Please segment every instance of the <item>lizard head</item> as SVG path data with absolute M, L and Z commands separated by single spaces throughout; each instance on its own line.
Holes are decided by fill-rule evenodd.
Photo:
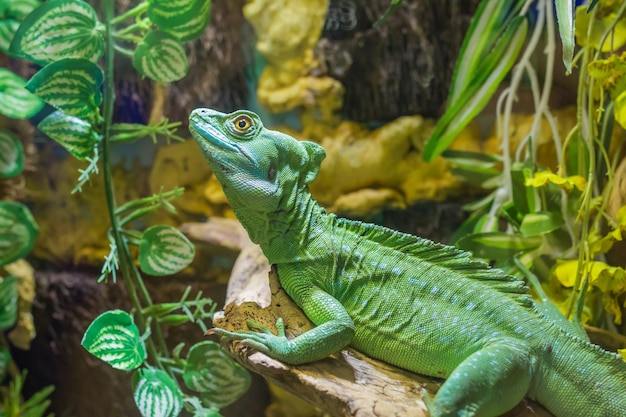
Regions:
M 266 129 L 259 116 L 252 112 L 242 110 L 227 114 L 203 108 L 191 112 L 189 128 L 216 176 L 222 185 L 231 205 L 241 220 L 242 210 L 260 213 L 290 210 L 302 189 L 317 176 L 321 162 L 325 155 L 323 148 L 313 142 L 299 141 L 283 133 Z

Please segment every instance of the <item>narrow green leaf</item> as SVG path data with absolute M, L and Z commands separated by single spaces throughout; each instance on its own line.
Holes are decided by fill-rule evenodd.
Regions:
M 519 17 L 512 22 L 487 59 L 482 62 L 472 83 L 463 90 L 455 101 L 451 103 L 424 146 L 423 157 L 426 161 L 431 161 L 445 150 L 454 140 L 466 125 L 484 108 L 500 84 L 515 62 L 526 37 L 528 23 L 525 18 Z
M 8 19 L 6 20 L 0 20 L 0 50 L 5 53 L 8 53 L 9 47 L 12 40 L 16 32 L 20 25 L 20 21 Z
M 516 164 L 511 168 L 512 192 L 513 202 L 518 212 L 523 215 L 529 213 L 534 212 L 536 208 L 535 194 L 536 190 L 534 188 L 526 186 L 525 183 L 527 178 L 531 178 L 533 174 L 531 169 L 520 164 Z
M 492 50 L 504 32 L 512 21 L 517 18 L 525 0 L 515 0 L 514 2 L 497 0 L 482 0 L 479 5 L 470 23 L 467 33 L 464 38 L 454 71 L 448 99 L 449 106 L 457 100 L 470 84 L 475 85 L 474 77 L 480 74 L 485 59 L 491 54 Z
M 178 272 L 190 264 L 194 257 L 195 253 L 195 249 L 193 245 L 180 231 L 173 227 L 161 225 L 157 225 L 149 228 L 143 233 L 139 246 L 139 252 L 138 257 L 140 269 L 147 274 L 158 276 L 169 275 Z
M 455 244 L 461 249 L 471 251 L 476 257 L 497 260 L 506 260 L 520 252 L 535 249 L 540 246 L 542 241 L 540 237 L 524 237 L 517 235 L 512 235 L 500 232 L 488 232 L 469 235 L 462 238 Z
M 107 363 L 114 368 L 122 370 L 129 370 L 136 369 L 144 362 L 146 355 L 145 345 L 139 335 L 139 331 L 132 318 L 129 314 L 121 310 L 112 310 L 104 313 L 97 317 L 90 325 L 85 333 L 81 343 L 82 346 L 93 355 Z
M 100 87 L 103 81 L 103 74 L 101 69 L 91 61 L 84 59 L 67 58 L 49 64 L 34 75 L 26 84 L 26 88 L 49 104 L 71 116 L 92 120 L 102 101 Z
M 161 370 L 149 368 L 144 368 L 137 371 L 133 376 L 134 400 L 142 416 L 147 417 L 175 417 L 179 415 L 182 410 L 183 399 L 181 390 L 176 382 L 165 372 Z
M 10 47 L 10 52 L 19 57 L 25 58 L 41 65 L 65 58 L 83 58 L 95 62 L 102 56 L 104 49 L 104 42 L 95 11 L 87 2 L 75 0 L 52 0 L 44 3 L 27 16 L 16 33 Z
M 490 168 L 495 166 L 502 161 L 502 157 L 497 155 L 479 152 L 467 151 L 461 150 L 447 149 L 442 155 L 453 164 L 468 167 L 475 167 Z
M 8 366 L 12 359 L 9 351 L 6 347 L 2 346 L 0 348 L 0 381 L 5 379 L 3 378 L 5 378 L 7 374 L 7 370 Z
M 18 299 L 17 282 L 17 277 L 11 275 L 1 280 L 0 285 L 0 330 L 7 330 L 15 325 L 17 318 L 17 303 Z
M 534 213 L 530 213 L 525 215 L 520 226 L 520 232 L 522 235 L 527 237 L 532 236 L 540 236 L 551 232 L 561 227 L 565 223 L 560 213 L 554 213 L 545 211 Z
M 10 178 L 15 176 L 22 172 L 24 164 L 24 153 L 23 146 L 19 138 L 11 132 L 7 130 L 0 130 L 0 178 Z
M 562 43 L 562 58 L 568 74 L 572 72 L 572 65 L 575 43 L 575 12 L 576 4 L 575 0 L 555 0 L 556 13 L 560 36 Z
M 148 33 L 142 41 L 137 47 L 133 59 L 133 66 L 143 75 L 151 79 L 162 82 L 169 82 L 178 80 L 184 77 L 188 70 L 189 65 L 185 51 L 179 42 L 176 37 L 164 31 L 153 31 Z
M 17 75 L 5 68 L 0 68 L 0 113 L 8 117 L 16 119 L 25 119 L 33 116 L 39 112 L 45 103 L 42 100 L 24 88 L 26 81 Z
M 31 251 L 39 231 L 38 226 L 33 217 L 29 209 L 21 203 L 9 201 L 0 201 L 0 267 L 8 264 L 24 257 Z
M 68 115 L 59 110 L 45 117 L 37 126 L 41 131 L 60 144 L 75 157 L 81 160 L 88 158 L 92 153 L 93 148 L 99 140 L 97 133 L 92 128 L 90 123 L 82 119 Z
M 217 408 L 222 408 L 232 403 L 244 394 L 250 386 L 251 379 L 249 373 L 240 365 L 231 358 L 220 348 L 219 344 L 209 341 L 194 344 L 189 352 L 183 372 L 183 379 L 187 388 L 203 394 L 202 398 Z

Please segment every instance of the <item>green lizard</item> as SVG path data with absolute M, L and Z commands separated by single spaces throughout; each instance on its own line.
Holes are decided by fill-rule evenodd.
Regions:
M 278 336 L 258 324 L 248 323 L 253 330 L 232 332 L 217 328 L 212 331 L 227 340 L 237 340 L 288 364 L 299 364 L 322 359 L 349 345 L 370 356 L 414 372 L 446 379 L 432 402 L 425 398 L 431 416 L 496 416 L 511 409 L 526 396 L 536 400 L 557 416 L 626 416 L 626 364 L 620 357 L 591 344 L 566 321 L 548 319 L 529 295 L 523 281 L 471 258 L 467 252 L 375 225 L 343 219 L 327 213 L 310 195 L 308 184 L 316 177 L 325 154 L 323 148 L 313 142 L 299 141 L 285 134 L 266 129 L 257 115 L 246 110 L 227 114 L 208 109 L 195 109 L 190 116 L 190 130 L 222 186 L 231 206 L 253 241 L 259 244 L 270 263 L 276 266 L 281 284 L 290 297 L 300 306 L 316 327 L 290 340 L 285 337 L 282 319 L 277 322 Z

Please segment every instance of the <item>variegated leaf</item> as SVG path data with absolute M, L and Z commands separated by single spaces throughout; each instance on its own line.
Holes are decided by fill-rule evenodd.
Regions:
M 1 280 L 0 285 L 0 330 L 7 330 L 15 325 L 17 318 L 17 303 L 18 299 L 17 280 L 15 276 L 11 275 Z
M 157 225 L 146 229 L 142 236 L 139 246 L 139 252 L 138 256 L 140 269 L 147 274 L 158 276 L 169 275 L 178 272 L 190 264 L 194 257 L 195 253 L 195 249 L 193 245 L 180 231 L 173 227 L 161 225 Z
M 39 231 L 38 226 L 28 208 L 21 203 L 9 201 L 0 201 L 0 267 L 1 267 L 24 257 L 29 253 L 33 246 Z
M 185 51 L 179 42 L 176 37 L 164 31 L 153 31 L 148 33 L 142 41 L 136 48 L 133 59 L 133 66 L 143 75 L 151 79 L 162 82 L 169 82 L 178 80 L 185 76 L 188 70 L 189 65 Z
M 165 1 L 152 1 L 148 10 L 148 14 L 152 21 L 159 26 L 159 28 L 173 35 L 180 42 L 185 42 L 199 37 L 203 32 L 209 20 L 211 8 L 211 0 L 193 0 Z
M 92 120 L 102 101 L 102 96 L 100 92 L 100 87 L 103 81 L 103 74 L 101 69 L 91 61 L 84 59 L 67 58 L 49 64 L 34 75 L 26 84 L 26 88 L 49 104 L 69 115 L 80 118 Z
M 5 18 L 11 19 L 15 19 L 21 21 L 25 19 L 31 12 L 42 3 L 38 0 L 3 0 L 0 4 L 0 19 Z
M 40 111 L 44 104 L 42 100 L 24 88 L 26 81 L 9 70 L 4 68 L 0 68 L 0 113 L 10 118 L 21 119 L 32 117 Z
M 78 0 L 51 0 L 43 4 L 33 11 L 23 22 L 15 35 L 10 47 L 10 52 L 20 57 L 28 59 L 41 65 L 64 58 L 83 58 L 95 62 L 102 56 L 104 49 L 103 38 L 98 20 L 94 10 L 88 3 Z
M 40 122 L 37 128 L 64 147 L 70 153 L 77 158 L 83 160 L 90 156 L 94 147 L 99 140 L 97 133 L 92 128 L 90 123 L 82 119 L 68 115 L 58 110 L 49 115 Z
M 222 350 L 216 342 L 206 341 L 194 344 L 189 352 L 183 373 L 183 379 L 187 388 L 203 394 L 202 398 L 217 408 L 221 408 L 235 401 L 245 393 L 250 385 L 251 379 L 249 373 Z
M 82 346 L 93 355 L 107 363 L 114 368 L 122 370 L 130 370 L 135 369 L 140 366 L 144 361 L 146 356 L 146 352 L 144 344 L 139 334 L 139 331 L 132 318 L 129 314 L 121 310 L 112 310 L 104 313 L 97 317 L 90 325 L 85 333 L 81 343 Z
M 20 24 L 17 20 L 8 19 L 6 20 L 0 20 L 0 50 L 5 53 L 7 53 L 12 39 Z
M 24 160 L 24 153 L 23 146 L 19 138 L 9 131 L 5 130 L 0 130 L 0 178 L 10 178 L 16 176 L 23 170 Z
M 145 368 L 137 371 L 133 376 L 134 398 L 136 404 L 143 417 L 175 417 L 179 415 L 182 410 L 183 399 L 181 390 L 176 382 L 165 372 L 161 370 L 149 368 Z
M 166 28 L 170 28 L 184 24 L 184 22 L 192 18 L 197 12 L 196 0 L 149 0 L 149 4 L 147 14 L 151 21 L 162 29 Z

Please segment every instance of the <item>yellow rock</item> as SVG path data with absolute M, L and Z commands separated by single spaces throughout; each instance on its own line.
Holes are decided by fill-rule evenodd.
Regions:
M 7 272 L 17 278 L 18 285 L 17 289 L 18 291 L 18 313 L 16 325 L 8 334 L 9 339 L 13 345 L 21 349 L 26 350 L 30 349 L 30 344 L 36 335 L 32 313 L 32 305 L 35 295 L 35 289 L 34 268 L 26 261 L 21 259 L 3 267 Z
M 467 191 L 462 182 L 451 174 L 449 164 L 441 157 L 430 163 L 423 161 L 421 155 L 422 145 L 434 127 L 434 122 L 418 116 L 406 116 L 397 119 L 373 131 L 366 130 L 356 123 L 347 121 L 341 123 L 334 132 L 322 129 L 324 136 L 320 138 L 312 137 L 326 149 L 327 154 L 318 177 L 310 186 L 314 197 L 333 211 L 363 217 L 376 212 L 385 207 L 396 207 L 401 208 L 419 201 L 441 200 L 452 195 L 462 194 Z M 457 149 L 479 151 L 479 132 L 473 126 L 466 129 L 452 146 Z M 315 131 L 309 128 L 309 132 Z
M 257 37 L 257 50 L 267 59 L 268 64 L 259 78 L 257 92 L 259 102 L 272 112 L 284 112 L 301 106 L 323 120 L 337 122 L 335 112 L 341 107 L 344 88 L 338 81 L 326 76 L 314 76 L 320 66 L 313 54 L 313 49 L 321 34 L 328 5 L 328 0 L 250 0 L 244 7 L 244 15 L 253 27 Z

